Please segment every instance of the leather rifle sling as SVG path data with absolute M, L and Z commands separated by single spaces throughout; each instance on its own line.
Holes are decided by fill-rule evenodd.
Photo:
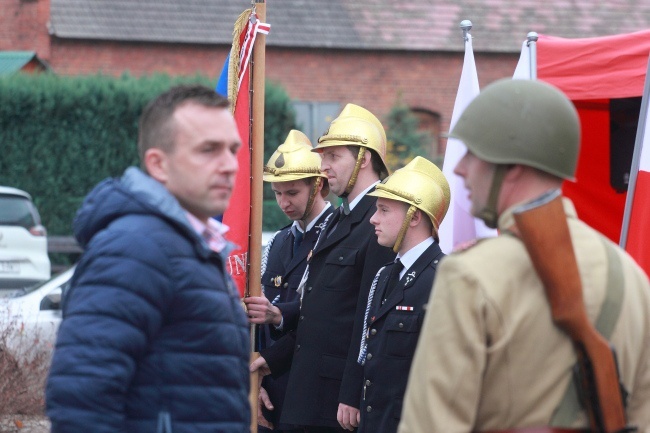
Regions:
M 623 288 L 624 280 L 621 260 L 616 251 L 607 239 L 601 238 L 602 243 L 606 252 L 608 267 L 607 271 L 606 294 L 597 319 L 595 325 L 597 331 L 605 338 L 609 339 L 614 327 L 618 320 L 621 310 L 624 292 Z M 550 426 L 563 426 L 570 425 L 576 420 L 581 408 L 575 380 L 570 380 L 562 400 L 556 409 L 551 420 Z
M 569 335 L 573 342 L 580 362 L 589 362 L 593 370 L 594 383 L 587 383 L 594 391 L 586 405 L 591 427 L 594 431 L 613 433 L 624 429 L 626 425 L 625 413 L 619 387 L 617 370 L 614 358 L 607 340 L 601 336 L 588 319 L 583 300 L 581 281 L 561 197 L 558 190 L 543 196 L 538 200 L 515 210 L 514 217 L 516 224 L 515 232 L 522 240 L 528 252 L 534 267 L 543 284 L 551 309 L 554 323 Z M 599 411 L 602 415 L 602 420 L 597 419 Z M 552 227 L 552 231 L 545 228 Z

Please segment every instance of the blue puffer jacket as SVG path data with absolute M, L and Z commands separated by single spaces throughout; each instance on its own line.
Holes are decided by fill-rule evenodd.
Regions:
M 151 433 L 250 432 L 249 388 L 249 339 L 246 319 L 237 294 L 225 272 L 224 257 L 211 251 L 190 226 L 181 207 L 162 185 L 135 168 L 129 168 L 121 179 L 108 179 L 99 184 L 87 197 L 75 220 L 75 235 L 86 251 L 73 278 L 72 286 L 64 301 L 64 319 L 60 328 L 46 391 L 47 413 L 51 420 L 53 432 L 78 433 L 123 432 Z

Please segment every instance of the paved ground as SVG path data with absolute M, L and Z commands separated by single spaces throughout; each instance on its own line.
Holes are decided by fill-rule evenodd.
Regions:
M 50 424 L 46 417 L 36 417 L 32 416 L 28 417 L 18 416 L 3 416 L 0 420 L 0 433 L 48 433 L 50 430 Z

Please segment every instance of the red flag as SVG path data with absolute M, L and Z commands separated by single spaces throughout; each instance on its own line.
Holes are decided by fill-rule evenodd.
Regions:
M 237 285 L 242 298 L 246 290 L 247 278 L 251 205 L 250 174 L 251 149 L 250 80 L 250 73 L 249 62 L 257 33 L 268 33 L 270 25 L 259 22 L 252 11 L 248 10 L 242 13 L 235 24 L 235 35 L 229 61 L 225 63 L 229 69 L 228 74 L 228 95 L 233 113 L 243 145 L 238 153 L 239 168 L 235 181 L 235 187 L 228 208 L 224 214 L 222 222 L 231 228 L 225 237 L 238 246 L 231 252 L 228 258 L 227 268 Z

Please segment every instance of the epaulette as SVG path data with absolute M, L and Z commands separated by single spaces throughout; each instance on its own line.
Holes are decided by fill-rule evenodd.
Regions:
M 490 239 L 487 237 L 483 238 L 478 238 L 463 242 L 455 246 L 451 254 L 454 254 L 466 251 L 487 239 Z

